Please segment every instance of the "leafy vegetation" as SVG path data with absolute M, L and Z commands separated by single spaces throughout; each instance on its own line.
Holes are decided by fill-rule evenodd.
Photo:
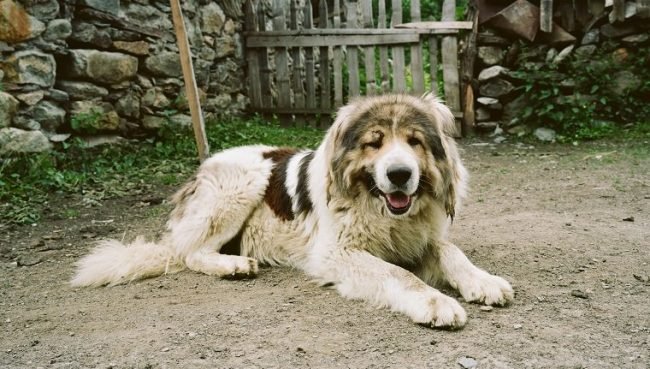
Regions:
M 559 131 L 564 140 L 590 140 L 615 135 L 624 127 L 639 126 L 635 131 L 642 132 L 647 131 L 650 123 L 650 107 L 647 103 L 650 99 L 650 71 L 647 67 L 647 63 L 650 58 L 650 48 L 639 48 L 623 56 L 605 47 L 588 57 L 574 57 L 559 65 L 551 63 L 538 63 L 524 59 L 519 61 L 520 69 L 512 75 L 523 81 L 524 94 L 527 104 L 521 118 L 526 124 L 550 127 Z M 623 78 L 634 79 L 637 81 L 624 83 L 619 80 Z M 621 88 L 626 85 L 633 88 Z
M 92 206 L 105 199 L 122 195 L 142 193 L 161 185 L 176 185 L 183 182 L 196 168 L 197 162 L 193 134 L 188 130 L 168 130 L 163 131 L 159 136 L 144 143 L 126 144 L 88 148 L 81 139 L 76 138 L 59 150 L 50 153 L 17 157 L 0 161 L 0 223 L 28 224 L 39 221 L 50 193 L 82 195 L 84 205 Z M 260 143 L 281 146 L 314 147 L 322 137 L 322 131 L 308 128 L 282 128 L 275 124 L 258 118 L 250 120 L 236 120 L 208 123 L 208 141 L 213 152 L 235 146 Z M 65 217 L 75 216 L 73 212 L 62 210 Z

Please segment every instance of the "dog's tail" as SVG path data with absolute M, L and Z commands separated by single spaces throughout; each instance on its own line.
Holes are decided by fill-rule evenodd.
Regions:
M 111 286 L 169 273 L 174 273 L 184 269 L 185 265 L 181 259 L 176 256 L 174 249 L 162 243 L 147 242 L 143 237 L 138 237 L 131 243 L 127 245 L 117 240 L 104 240 L 99 242 L 94 250 L 88 255 L 82 258 L 77 264 L 77 271 L 70 284 L 75 287 L 97 287 L 106 285 Z

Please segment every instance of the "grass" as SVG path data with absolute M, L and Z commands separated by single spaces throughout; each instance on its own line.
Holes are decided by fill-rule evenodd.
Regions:
M 0 225 L 15 224 L 33 224 L 40 220 L 51 194 L 67 195 L 72 194 L 81 195 L 83 205 L 91 207 L 100 204 L 103 200 L 120 196 L 146 193 L 162 185 L 176 185 L 185 181 L 198 165 L 193 135 L 190 130 L 162 132 L 159 137 L 147 141 L 94 148 L 84 148 L 79 140 L 65 145 L 61 150 L 44 154 L 17 157 L 0 161 Z M 315 147 L 323 135 L 323 131 L 307 128 L 285 128 L 256 118 L 249 120 L 238 120 L 210 122 L 206 125 L 211 152 L 247 144 L 264 144 L 282 146 Z M 75 218 L 79 213 L 66 208 L 61 214 L 66 218 Z

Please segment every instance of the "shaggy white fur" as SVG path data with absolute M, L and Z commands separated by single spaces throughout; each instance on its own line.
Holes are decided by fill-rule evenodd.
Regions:
M 467 175 L 452 138 L 448 135 L 455 122 L 450 110 L 431 94 L 420 98 L 404 95 L 386 95 L 358 99 L 341 108 L 321 144 L 315 151 L 259 146 L 240 147 L 216 154 L 200 166 L 195 176 L 172 198 L 175 205 L 163 236 L 155 243 L 138 238 L 128 245 L 113 240 L 103 241 L 87 256 L 80 260 L 78 271 L 71 283 L 75 286 L 113 285 L 178 271 L 186 267 L 197 272 L 225 277 L 250 277 L 257 273 L 258 263 L 290 265 L 301 269 L 324 284 L 331 284 L 345 297 L 359 299 L 403 313 L 416 322 L 438 327 L 462 327 L 468 317 L 459 302 L 435 289 L 434 284 L 445 283 L 458 290 L 465 300 L 503 306 L 513 299 L 514 293 L 508 282 L 473 265 L 457 247 L 446 240 L 447 229 L 465 193 Z M 239 240 L 239 255 L 220 254 L 222 246 L 234 239 Z

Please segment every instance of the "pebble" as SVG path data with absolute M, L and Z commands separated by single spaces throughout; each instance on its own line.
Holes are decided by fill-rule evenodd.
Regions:
M 522 324 L 514 324 L 513 327 L 515 329 L 521 329 L 523 327 Z
M 491 306 L 481 306 L 478 308 L 482 311 L 488 312 L 493 310 L 493 307 Z
M 584 299 L 588 299 L 589 297 L 586 292 L 583 291 L 578 289 L 575 289 L 571 291 L 571 294 L 572 296 Z
M 457 362 L 462 368 L 467 369 L 472 369 L 477 367 L 478 363 L 475 359 L 471 357 L 463 356 L 458 359 Z
M 632 216 L 624 218 L 621 220 L 628 222 L 634 222 L 635 220 L 636 219 Z
M 650 281 L 650 277 L 647 275 L 645 275 L 633 274 L 633 277 L 639 281 L 642 282 L 646 283 Z
M 161 352 L 166 352 L 170 351 L 170 348 L 168 347 L 164 347 L 166 348 L 161 349 Z
M 39 255 L 34 255 L 26 254 L 18 257 L 17 262 L 18 266 L 33 266 L 38 264 L 42 262 L 43 261 L 43 257 Z

